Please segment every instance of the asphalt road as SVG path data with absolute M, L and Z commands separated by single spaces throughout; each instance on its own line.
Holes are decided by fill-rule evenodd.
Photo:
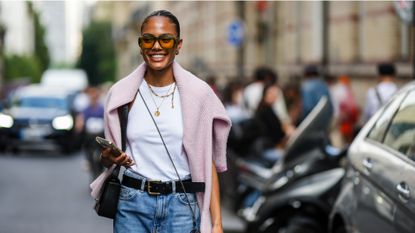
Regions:
M 94 232 L 107 233 L 112 232 L 112 221 L 97 216 L 92 208 L 94 203 L 89 194 L 88 186 L 90 179 L 83 157 L 82 152 L 67 156 L 59 155 L 52 151 L 21 152 L 18 156 L 7 154 L 0 154 L 0 232 L 5 233 L 80 233 L 90 233 Z M 233 233 L 240 232 L 243 227 L 242 223 L 227 211 L 223 209 L 223 222 L 226 233 Z

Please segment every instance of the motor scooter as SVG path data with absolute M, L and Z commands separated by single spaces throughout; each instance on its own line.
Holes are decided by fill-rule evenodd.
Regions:
M 341 150 L 331 147 L 327 138 L 327 132 L 331 116 L 329 104 L 326 98 L 322 98 L 313 110 L 300 125 L 295 133 L 288 142 L 283 159 L 272 164 L 262 160 L 260 156 L 254 156 L 260 153 L 257 146 L 254 142 L 254 149 L 248 149 L 244 156 L 239 156 L 232 150 L 236 144 L 238 138 L 231 138 L 236 135 L 242 135 L 241 139 L 248 142 L 249 136 L 244 136 L 238 130 L 231 135 L 228 157 L 230 158 L 229 169 L 231 174 L 226 179 L 233 179 L 235 186 L 231 187 L 224 185 L 224 200 L 232 200 L 230 208 L 234 210 L 248 222 L 248 232 L 263 232 L 256 228 L 262 219 L 261 216 L 268 211 L 263 212 L 261 206 L 270 204 L 274 199 L 267 199 L 276 193 L 280 193 L 283 190 L 293 190 L 293 193 L 304 184 L 312 186 L 314 179 L 320 174 L 323 178 L 328 176 L 323 173 L 339 167 L 339 161 L 346 152 L 345 150 Z M 241 125 L 246 128 L 257 129 L 251 125 Z M 289 203 L 277 197 L 276 199 L 282 203 Z M 292 195 L 286 194 L 285 197 L 292 197 Z M 342 172 L 333 172 L 333 174 L 339 174 Z M 303 181 L 307 179 L 312 179 L 307 182 Z M 308 197 L 312 197 L 315 193 L 309 195 Z M 255 121 L 248 124 L 255 124 Z M 258 133 L 254 131 L 254 135 Z M 333 187 L 329 185 L 328 188 Z
M 244 209 L 240 215 L 247 223 L 246 233 L 269 233 L 274 232 L 283 233 L 327 233 L 328 219 L 329 214 L 339 192 L 341 182 L 345 174 L 345 170 L 340 167 L 328 170 L 319 172 L 309 176 L 305 176 L 295 180 L 290 180 L 292 175 L 287 175 L 283 176 L 261 192 L 261 196 L 257 198 L 253 205 Z

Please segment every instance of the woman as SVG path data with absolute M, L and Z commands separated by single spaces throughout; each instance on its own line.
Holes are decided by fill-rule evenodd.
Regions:
M 170 12 L 162 10 L 148 15 L 142 24 L 139 44 L 144 62 L 133 72 L 113 85 L 108 94 L 105 113 L 106 131 L 106 138 L 113 141 L 120 147 L 121 143 L 119 121 L 117 111 L 118 107 L 131 102 L 127 126 L 127 149 L 121 156 L 115 157 L 107 150 L 102 151 L 102 163 L 112 167 L 91 184 L 92 196 L 97 196 L 102 182 L 116 164 L 128 167 L 122 179 L 141 183 L 140 187 L 134 188 L 122 185 L 117 214 L 114 221 L 114 231 L 122 233 L 135 232 L 144 232 L 187 233 L 194 230 L 191 211 L 188 205 L 189 200 L 197 220 L 197 225 L 202 233 L 223 232 L 221 219 L 219 189 L 217 173 L 227 170 L 225 154 L 227 137 L 230 129 L 230 121 L 222 104 L 208 85 L 184 69 L 173 60 L 178 55 L 183 43 L 180 37 L 180 26 L 176 17 Z M 190 182 L 204 182 L 204 190 L 188 191 L 188 199 L 179 187 L 178 179 L 153 122 L 144 104 L 143 99 L 148 106 L 163 136 L 181 179 Z M 160 184 L 172 191 L 160 194 L 151 190 L 149 186 Z
M 262 97 L 256 112 L 255 117 L 261 124 L 263 132 L 264 146 L 266 150 L 263 155 L 265 159 L 271 162 L 276 162 L 282 157 L 283 153 L 283 149 L 286 139 L 286 134 L 280 120 L 277 115 L 273 110 L 273 106 L 278 97 L 278 93 L 279 89 L 274 85 L 266 85 L 264 88 Z

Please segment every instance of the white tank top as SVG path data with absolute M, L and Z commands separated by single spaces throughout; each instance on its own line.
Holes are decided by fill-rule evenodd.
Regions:
M 138 93 L 129 114 L 127 128 L 127 145 L 126 154 L 133 157 L 136 164 L 132 168 L 141 175 L 151 180 L 158 180 L 162 181 L 177 180 L 177 176 L 165 149 L 155 126 L 139 94 Z M 172 100 L 171 96 L 165 98 L 163 103 L 161 98 L 152 94 L 147 83 L 144 79 L 139 89 L 156 121 L 169 151 L 178 171 L 180 178 L 184 178 L 190 174 L 187 156 L 183 148 L 183 120 L 178 89 L 176 86 L 173 102 L 174 108 L 172 108 Z M 150 86 L 157 95 L 161 96 L 171 92 L 174 86 L 156 87 Z M 156 105 L 159 106 L 160 115 L 155 117 Z

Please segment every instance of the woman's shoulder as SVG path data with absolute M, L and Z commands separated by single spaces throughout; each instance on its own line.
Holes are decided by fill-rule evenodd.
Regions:
M 194 97 L 203 99 L 206 97 L 210 97 L 214 92 L 210 86 L 203 80 L 195 75 L 188 71 L 186 71 L 187 75 L 184 86 L 185 85 L 186 85 L 188 90 L 190 90 L 190 91 Z
M 145 66 L 143 65 L 138 66 L 133 72 L 126 76 L 120 79 L 113 84 L 109 90 L 107 96 L 107 104 L 115 106 L 122 104 L 127 103 L 132 100 L 137 92 L 139 86 L 142 80 L 145 70 Z

